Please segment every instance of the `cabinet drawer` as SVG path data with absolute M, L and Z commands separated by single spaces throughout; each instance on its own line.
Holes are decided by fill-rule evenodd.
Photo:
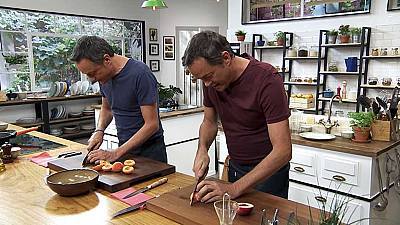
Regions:
M 292 158 L 290 162 L 290 179 L 310 183 L 316 183 L 317 177 L 317 172 L 316 174 L 317 168 L 317 161 L 316 163 L 317 158 L 315 154 L 306 152 L 295 151 L 292 155 Z
M 359 162 L 355 161 L 351 161 L 347 159 L 341 158 L 324 158 L 322 159 L 321 168 L 321 174 L 322 178 L 334 181 L 337 181 L 342 182 L 356 186 L 360 185 L 359 184 L 358 179 L 359 181 Z
M 161 119 L 161 121 L 164 131 L 164 136 L 165 144 L 168 145 L 188 140 L 200 137 L 199 136 L 199 129 L 203 119 L 203 113 L 197 113 L 193 114 L 173 117 L 169 118 Z

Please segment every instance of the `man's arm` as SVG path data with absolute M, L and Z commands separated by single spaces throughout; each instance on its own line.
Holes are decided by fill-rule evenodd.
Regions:
M 134 149 L 140 146 L 145 142 L 155 133 L 159 130 L 159 121 L 158 116 L 157 103 L 155 103 L 151 105 L 146 105 L 140 106 L 142 115 L 144 120 L 144 125 L 125 143 L 117 149 L 119 158 L 120 157 L 129 151 L 129 150 Z
M 217 114 L 214 108 L 208 107 L 204 107 L 204 115 L 202 123 L 199 130 L 199 139 L 198 148 L 195 159 L 193 167 L 193 171 L 195 174 L 196 179 L 203 175 L 209 163 L 208 150 L 215 138 L 218 130 L 217 125 Z
M 288 121 L 286 118 L 286 120 L 272 124 L 268 124 L 268 131 L 269 135 L 273 148 L 269 155 L 266 157 L 251 171 L 233 184 L 233 188 L 235 191 L 234 196 L 237 197 L 241 195 L 254 186 L 264 180 L 270 177 L 290 161 L 292 156 L 291 138 Z
M 102 103 L 99 116 L 98 123 L 96 130 L 91 136 L 89 140 L 88 141 L 88 145 L 87 149 L 88 151 L 97 150 L 101 145 L 103 141 L 104 131 L 110 123 L 111 122 L 113 117 L 112 115 L 111 108 L 109 104 L 107 99 L 104 96 L 102 99 Z

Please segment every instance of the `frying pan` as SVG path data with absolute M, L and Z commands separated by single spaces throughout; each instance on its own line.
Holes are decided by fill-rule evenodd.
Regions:
M 13 138 L 20 135 L 25 134 L 29 132 L 38 130 L 39 127 L 33 127 L 31 128 L 26 129 L 19 131 L 12 130 L 2 131 L 0 133 L 0 146 L 4 144 L 5 142 L 9 142 L 11 138 Z

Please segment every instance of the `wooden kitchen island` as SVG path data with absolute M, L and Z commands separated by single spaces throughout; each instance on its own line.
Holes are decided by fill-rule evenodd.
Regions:
M 147 210 L 136 211 L 111 220 L 111 215 L 120 210 L 129 206 L 124 203 L 111 197 L 109 192 L 99 189 L 89 194 L 75 197 L 62 197 L 51 191 L 44 182 L 44 178 L 49 170 L 29 161 L 29 156 L 20 157 L 11 164 L 6 164 L 6 171 L 0 173 L 0 194 L 1 198 L 0 211 L 0 224 L 14 225 L 29 224 L 51 225 L 66 224 L 89 224 L 93 225 L 108 224 L 155 224 L 159 225 L 166 224 L 178 224 L 171 220 Z M 145 193 L 153 196 L 173 191 L 193 184 L 195 180 L 193 177 L 179 173 L 168 175 L 168 183 L 147 192 Z M 67 147 L 56 149 L 49 152 L 53 157 L 63 152 L 70 151 L 78 151 L 86 148 L 84 145 L 38 132 L 32 132 L 29 134 L 35 136 L 56 142 L 67 146 Z M 272 208 L 279 207 L 282 212 L 296 210 L 303 219 L 308 216 L 308 207 L 304 205 L 271 196 L 270 199 L 274 200 L 270 207 Z M 141 188 L 153 182 L 158 178 L 138 184 L 133 188 Z M 9 129 L 20 129 L 20 128 L 9 124 Z M 318 215 L 318 210 L 313 210 L 314 217 Z

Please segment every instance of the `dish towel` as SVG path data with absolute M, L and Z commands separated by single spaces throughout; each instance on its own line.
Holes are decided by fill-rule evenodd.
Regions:
M 130 205 L 134 205 L 145 202 L 153 197 L 143 193 L 141 193 L 136 195 L 128 198 L 127 199 L 123 199 L 123 197 L 135 191 L 135 189 L 131 187 L 130 188 L 124 189 L 120 191 L 116 192 L 110 195 L 117 199 Z
M 43 153 L 34 156 L 30 158 L 30 161 L 46 168 L 48 167 L 48 162 L 52 160 L 53 160 L 53 156 L 52 158 L 49 153 L 45 152 L 41 152 Z

